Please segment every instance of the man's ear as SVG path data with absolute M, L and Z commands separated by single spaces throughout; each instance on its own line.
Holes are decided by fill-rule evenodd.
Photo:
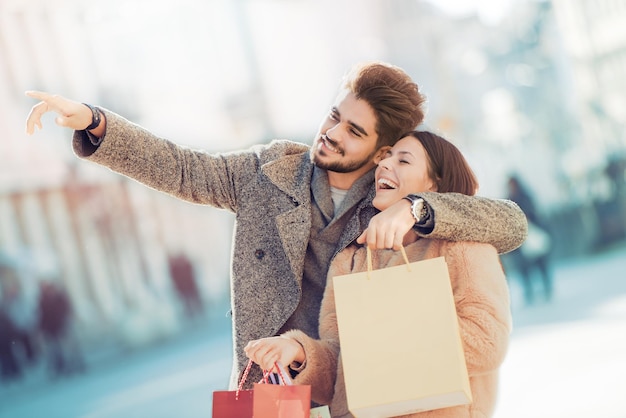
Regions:
M 373 163 L 377 164 L 383 159 L 386 157 L 387 153 L 392 147 L 390 146 L 382 146 L 376 153 L 373 159 Z

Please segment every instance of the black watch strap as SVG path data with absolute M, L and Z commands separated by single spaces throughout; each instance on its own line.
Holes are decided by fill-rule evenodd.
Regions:
M 96 107 L 88 104 L 86 103 L 82 103 L 86 106 L 91 110 L 92 114 L 92 121 L 90 125 L 85 128 L 85 130 L 91 130 L 99 126 L 99 125 L 101 121 L 101 114 L 100 110 Z

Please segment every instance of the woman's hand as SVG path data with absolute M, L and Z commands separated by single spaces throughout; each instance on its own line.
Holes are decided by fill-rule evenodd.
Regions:
M 374 216 L 370 221 L 367 228 L 357 239 L 358 244 L 362 244 L 366 243 L 369 248 L 374 249 L 391 249 L 398 250 L 402 247 L 405 236 L 411 230 L 415 223 L 411 210 L 411 203 L 405 199 L 401 199 L 383 211 Z
M 263 370 L 272 371 L 275 367 L 275 363 L 279 362 L 286 367 L 293 362 L 303 363 L 306 359 L 306 355 L 303 348 L 300 343 L 293 339 L 281 336 L 277 336 L 250 341 L 246 346 L 244 350 L 249 359 L 258 364 Z
M 41 117 L 48 112 L 54 112 L 58 114 L 55 120 L 57 125 L 75 130 L 83 130 L 89 126 L 92 122 L 92 111 L 85 105 L 79 102 L 67 99 L 61 96 L 37 91 L 27 91 L 26 95 L 30 97 L 41 101 L 33 106 L 27 118 L 26 125 L 26 133 L 30 135 L 34 133 L 36 127 L 42 129 Z M 105 130 L 105 118 L 102 116 L 100 125 L 89 132 L 97 137 L 101 137 Z

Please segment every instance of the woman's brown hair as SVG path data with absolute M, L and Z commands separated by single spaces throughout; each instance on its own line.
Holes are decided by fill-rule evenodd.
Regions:
M 442 137 L 431 132 L 425 131 L 412 131 L 405 135 L 413 137 L 419 141 L 425 149 L 429 163 L 428 172 L 430 178 L 434 180 L 437 186 L 437 191 L 441 193 L 454 192 L 472 196 L 478 191 L 479 184 L 475 175 L 464 156 L 456 146 Z

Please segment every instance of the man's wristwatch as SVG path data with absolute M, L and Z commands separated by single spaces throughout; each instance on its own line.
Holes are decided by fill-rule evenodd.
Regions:
M 411 211 L 416 223 L 417 224 L 424 220 L 428 213 L 424 200 L 420 197 L 416 195 L 411 194 L 404 197 L 404 199 L 408 200 L 411 204 Z
M 95 107 L 86 103 L 82 103 L 86 106 L 91 110 L 92 114 L 92 121 L 90 125 L 85 128 L 85 130 L 90 130 L 94 129 L 99 126 L 99 125 L 101 121 L 101 114 L 98 108 Z

